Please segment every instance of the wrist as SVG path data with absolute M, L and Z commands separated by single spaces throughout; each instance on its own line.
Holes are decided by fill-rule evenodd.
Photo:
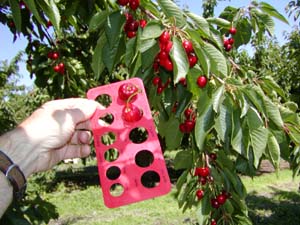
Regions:
M 12 160 L 14 164 L 18 165 L 20 169 L 24 174 L 27 179 L 35 170 L 34 167 L 35 165 L 33 155 L 32 147 L 29 142 L 28 138 L 26 136 L 25 132 L 20 128 L 15 128 L 15 129 L 1 136 L 0 137 L 0 149 Z

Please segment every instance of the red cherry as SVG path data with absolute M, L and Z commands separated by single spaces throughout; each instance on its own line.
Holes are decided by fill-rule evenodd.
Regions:
M 191 53 L 188 55 L 188 59 L 190 67 L 191 68 L 195 66 L 198 60 L 197 56 L 193 53 Z
M 198 170 L 197 174 L 202 177 L 206 177 L 210 175 L 210 169 L 207 167 L 200 167 L 196 169 L 198 169 Z
M 138 87 L 135 85 L 131 83 L 125 83 L 121 85 L 118 90 L 118 95 L 121 100 L 126 101 L 131 100 L 135 100 L 137 98 L 137 94 L 139 91 Z
M 187 133 L 186 123 L 185 125 L 185 123 L 181 123 L 179 126 L 179 130 L 183 133 Z M 195 173 L 196 173 L 196 172 L 195 171 Z
M 123 108 L 122 113 L 122 118 L 127 122 L 136 122 L 140 120 L 142 118 L 143 114 L 142 110 L 140 109 L 136 106 L 131 103 L 127 103 L 125 107 Z
M 173 42 L 172 41 L 168 41 L 165 45 L 164 47 L 164 51 L 168 54 L 169 54 L 173 46 Z
M 223 40 L 223 44 L 225 48 L 229 43 L 229 39 L 224 38 L 226 39 Z
M 217 158 L 217 157 L 216 153 L 210 153 L 209 156 L 211 159 L 215 161 Z
M 167 44 L 168 43 L 170 39 L 170 35 L 168 31 L 165 31 L 160 35 L 159 40 L 161 44 Z
M 143 19 L 142 18 L 139 22 L 140 27 L 143 28 L 147 25 L 147 21 Z
M 161 94 L 163 92 L 164 88 L 162 86 L 158 86 L 157 89 L 157 94 Z
M 134 20 L 133 15 L 129 13 L 125 13 L 126 21 L 128 23 L 132 22 Z M 128 1 L 129 0 L 127 0 L 127 1 Z
M 181 83 L 185 88 L 187 85 L 187 83 L 186 78 L 182 77 L 181 79 L 180 77 L 179 83 Z
M 59 72 L 62 74 L 64 74 L 65 70 L 65 67 L 64 62 L 63 64 L 62 62 L 58 64 L 59 68 Z
M 155 61 L 153 64 L 154 73 L 155 71 L 156 73 L 159 72 L 159 62 Z
M 185 50 L 187 54 L 192 53 L 194 51 L 192 42 L 188 40 L 184 40 L 182 43 L 183 47 Z
M 200 88 L 204 88 L 206 86 L 207 82 L 207 80 L 206 76 L 202 75 L 203 76 L 199 76 L 197 80 L 197 84 Z
M 160 61 L 161 65 L 168 71 L 173 71 L 173 65 L 172 61 L 168 58 L 166 60 Z
M 161 50 L 158 55 L 158 57 L 161 63 L 162 62 L 168 60 L 169 56 L 169 55 L 166 51 L 162 50 Z
M 205 177 L 201 177 L 200 176 L 199 181 L 202 185 L 205 185 L 207 182 L 207 178 Z
M 217 200 L 220 205 L 223 205 L 226 201 L 227 197 L 225 195 L 221 194 L 217 196 Z
M 53 51 L 52 53 L 51 51 L 47 53 L 47 57 L 50 59 L 53 59 Z
M 136 10 L 138 8 L 140 4 L 140 0 L 130 0 L 129 3 L 129 5 L 132 10 Z
M 186 133 L 188 133 L 192 132 L 193 128 L 194 130 L 195 125 L 195 121 L 191 120 L 187 120 L 185 121 Z
M 190 118 L 192 113 L 193 113 L 193 109 L 191 108 L 187 108 L 186 110 L 185 108 L 184 114 L 187 119 L 189 119 Z
M 59 53 L 57 52 L 53 52 L 52 57 L 53 60 L 57 60 L 59 57 Z
M 118 4 L 122 6 L 126 6 L 129 2 L 129 0 L 118 0 Z
M 53 68 L 54 71 L 58 73 L 60 72 L 60 68 L 59 65 L 55 65 Z
M 152 81 L 153 85 L 155 85 L 155 86 L 160 84 L 161 82 L 161 78 L 159 77 L 154 77 Z
M 196 195 L 199 201 L 200 200 L 202 199 L 204 195 L 204 191 L 200 189 L 196 191 Z
M 225 46 L 225 51 L 229 52 L 232 48 L 232 45 L 229 44 Z
M 52 26 L 52 22 L 49 20 L 48 22 L 47 20 L 46 27 L 48 28 Z
M 235 27 L 231 27 L 229 30 L 229 33 L 233 35 L 235 35 L 237 31 Z
M 134 21 L 127 23 L 126 23 L 125 27 L 126 31 L 137 31 L 139 24 L 139 22 L 134 20 Z
M 136 36 L 136 32 L 134 31 L 128 31 L 127 33 L 127 37 L 130 38 L 132 38 Z
M 178 108 L 179 103 L 176 101 L 173 106 L 172 108 L 172 112 L 175 113 L 177 110 L 177 106 Z
M 217 209 L 218 207 L 219 209 L 220 205 L 217 199 L 216 198 L 212 198 L 214 199 L 211 199 L 211 203 L 212 207 Z
M 212 218 L 211 225 L 217 225 L 217 222 L 213 219 Z
M 232 45 L 234 44 L 234 39 L 233 38 L 229 38 L 228 41 L 229 44 Z

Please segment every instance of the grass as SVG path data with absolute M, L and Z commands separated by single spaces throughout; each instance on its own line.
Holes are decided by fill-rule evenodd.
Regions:
M 113 209 L 109 209 L 104 206 L 102 196 L 101 189 L 97 186 L 87 186 L 87 188 L 82 190 L 71 190 L 62 185 L 54 192 L 45 194 L 45 198 L 57 207 L 57 210 L 60 216 L 57 220 L 51 221 L 50 225 L 66 225 L 70 224 L 75 225 L 103 225 L 107 224 L 112 225 L 134 225 L 138 224 L 149 225 L 196 225 L 195 210 L 188 211 L 183 214 L 178 207 L 176 199 L 174 197 L 175 189 L 169 194 L 161 197 Z M 275 173 L 258 176 L 253 179 L 246 177 L 241 177 L 249 194 L 246 200 L 249 208 L 249 215 L 255 225 L 280 225 L 284 224 L 295 225 L 300 225 L 300 195 L 298 191 L 299 182 L 299 178 L 292 180 L 292 173 L 288 170 L 279 171 L 278 177 Z

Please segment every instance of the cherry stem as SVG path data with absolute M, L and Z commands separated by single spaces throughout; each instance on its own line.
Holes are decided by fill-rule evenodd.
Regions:
M 141 93 L 141 89 L 137 88 L 139 89 L 134 93 L 131 95 L 130 96 L 127 100 L 126 104 L 127 102 L 126 106 L 129 102 L 130 104 L 131 99 L 138 94 Z

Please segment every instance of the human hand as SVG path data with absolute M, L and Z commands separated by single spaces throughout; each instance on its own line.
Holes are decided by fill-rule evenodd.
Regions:
M 39 171 L 43 171 L 49 169 L 62 160 L 72 158 L 85 157 L 90 154 L 90 148 L 89 144 L 91 135 L 89 131 L 91 127 L 89 119 L 98 107 L 102 106 L 95 101 L 79 98 L 56 100 L 45 103 L 15 129 L 7 134 L 0 137 L 0 145 L 17 165 L 19 165 L 27 177 L 31 174 Z

